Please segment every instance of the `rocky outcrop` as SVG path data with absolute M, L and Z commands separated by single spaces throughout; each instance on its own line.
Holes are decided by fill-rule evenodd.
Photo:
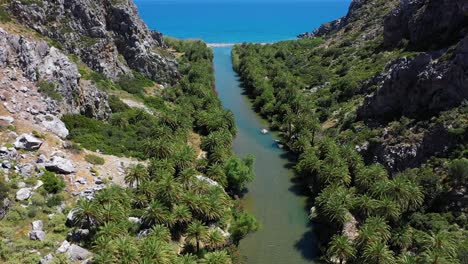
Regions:
M 402 58 L 392 63 L 378 80 L 383 80 L 381 87 L 375 94 L 367 98 L 362 106 L 358 111 L 359 118 L 364 119 L 394 119 L 404 115 L 418 118 L 431 116 L 441 111 L 449 109 L 458 105 L 464 100 L 468 98 L 468 36 L 458 44 L 458 45 L 448 59 L 440 58 L 440 54 L 436 53 L 431 54 L 427 53 L 423 53 L 414 58 Z
M 342 29 L 354 21 L 359 19 L 363 19 L 364 16 L 367 16 L 368 12 L 366 8 L 366 4 L 369 4 L 369 1 L 363 0 L 353 0 L 350 5 L 347 15 L 343 17 L 327 23 L 322 24 L 321 26 L 317 28 L 311 33 L 307 32 L 299 35 L 298 38 L 322 37 L 329 35 Z
M 100 91 L 90 82 L 82 81 L 76 65 L 70 59 L 57 49 L 49 46 L 45 41 L 34 41 L 18 35 L 8 33 L 0 28 L 0 67 L 11 67 L 20 69 L 28 80 L 32 82 L 39 82 L 39 90 L 46 89 L 58 94 L 55 99 L 49 98 L 48 107 L 48 112 L 67 113 L 80 113 L 92 117 L 104 119 L 108 117 L 110 113 L 106 94 Z
M 468 21 L 468 2 L 464 0 L 400 0 L 399 6 L 392 11 L 385 19 L 384 28 L 384 46 L 392 48 L 405 41 L 409 41 L 408 45 L 412 48 L 419 49 L 446 47 L 448 43 L 452 43 L 462 38 L 467 33 Z
M 14 0 L 11 4 L 10 9 L 17 19 L 40 33 L 57 41 L 69 53 L 78 55 L 89 67 L 104 74 L 115 81 L 120 75 L 132 75 L 133 69 L 162 84 L 173 84 L 179 77 L 176 60 L 171 56 L 164 55 L 156 50 L 165 46 L 161 33 L 151 32 L 140 18 L 135 5 L 129 0 L 121 0 L 117 1 L 111 0 L 96 1 L 88 0 L 71 0 L 67 1 L 40 1 L 41 4 Z

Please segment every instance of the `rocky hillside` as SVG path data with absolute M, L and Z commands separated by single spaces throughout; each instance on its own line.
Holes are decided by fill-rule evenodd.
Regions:
M 468 176 L 468 115 L 468 70 L 467 43 L 468 23 L 467 2 L 462 0 L 390 0 L 353 0 L 346 16 L 321 26 L 313 32 L 301 34 L 301 40 L 282 42 L 270 45 L 237 45 L 233 51 L 234 65 L 254 103 L 254 107 L 282 133 L 284 145 L 297 157 L 296 170 L 310 190 L 305 190 L 311 197 L 311 215 L 317 225 L 324 260 L 335 263 L 439 263 L 467 263 L 466 219 L 468 204 L 467 182 Z
M 132 71 L 136 71 L 161 84 L 174 84 L 179 77 L 176 59 L 168 52 L 164 50 L 165 44 L 161 34 L 155 31 L 150 31 L 146 25 L 139 16 L 135 4 L 130 0 L 113 0 L 97 1 L 84 0 L 62 1 L 30 1 L 10 0 L 3 7 L 19 22 L 33 29 L 42 35 L 50 38 L 63 50 L 69 54 L 77 55 L 92 69 L 103 74 L 114 81 L 124 75 L 132 75 Z

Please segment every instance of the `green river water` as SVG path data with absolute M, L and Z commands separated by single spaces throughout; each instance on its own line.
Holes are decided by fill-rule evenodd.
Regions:
M 305 203 L 307 198 L 303 193 L 303 188 L 298 180 L 294 178 L 294 174 L 286 157 L 286 153 L 278 148 L 274 141 L 275 135 L 271 133 L 263 135 L 259 132 L 263 128 L 267 128 L 268 124 L 257 115 L 252 109 L 248 98 L 244 95 L 237 76 L 233 69 L 230 55 L 231 47 L 214 48 L 215 57 L 214 62 L 217 92 L 225 108 L 229 109 L 234 113 L 238 129 L 238 133 L 234 143 L 234 151 L 241 156 L 252 154 L 256 157 L 255 167 L 256 179 L 248 186 L 249 191 L 244 198 L 247 210 L 255 215 L 261 224 L 261 229 L 257 232 L 250 235 L 242 241 L 240 246 L 241 252 L 246 257 L 249 264 L 292 264 L 313 263 L 313 259 L 316 255 L 316 248 L 313 233 L 313 229 L 307 216 L 308 208 Z

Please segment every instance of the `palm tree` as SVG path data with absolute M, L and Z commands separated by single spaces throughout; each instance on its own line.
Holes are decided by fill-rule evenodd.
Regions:
M 145 180 L 140 183 L 139 187 L 136 191 L 137 194 L 139 195 L 143 195 L 148 201 L 152 200 L 155 196 L 156 192 L 156 182 L 148 180 Z
M 211 229 L 208 233 L 206 241 L 207 247 L 212 250 L 216 250 L 221 248 L 226 244 L 226 240 L 219 230 L 215 229 Z
M 217 182 L 223 186 L 223 187 L 227 187 L 227 180 L 226 173 L 225 173 L 223 165 L 219 164 L 211 164 L 213 165 L 209 166 L 206 172 L 206 175 L 211 179 Z
M 197 257 L 191 254 L 186 254 L 188 255 L 183 255 L 177 258 L 177 260 L 176 264 L 197 264 Z
M 336 259 L 338 260 L 340 264 L 344 263 L 351 258 L 355 257 L 355 251 L 356 251 L 353 245 L 352 245 L 347 237 L 343 235 L 335 235 L 330 242 L 328 246 L 327 253 L 328 257 L 331 259 Z
M 171 264 L 176 263 L 177 256 L 176 255 L 176 251 L 171 246 L 171 245 L 165 242 L 161 241 L 156 238 L 150 236 L 144 239 L 140 245 L 141 255 L 140 253 L 142 259 L 141 263 L 162 264 Z
M 201 145 L 203 150 L 210 152 L 214 152 L 212 151 L 217 147 L 219 147 L 230 148 L 232 143 L 232 135 L 226 130 L 219 130 L 221 131 L 216 131 L 211 133 L 207 136 L 203 138 L 202 143 Z
M 160 225 L 154 225 L 151 229 L 149 236 L 150 236 L 160 241 L 170 242 L 171 238 L 171 234 L 169 229 L 167 227 Z
M 389 190 L 388 195 L 396 202 L 397 202 L 404 211 L 409 210 L 407 209 L 413 210 L 417 209 L 422 204 L 424 200 L 424 196 L 419 186 L 412 181 L 399 175 L 389 182 Z
M 411 254 L 407 252 L 404 252 L 398 256 L 397 259 L 396 263 L 399 264 L 417 264 L 417 258 Z
M 171 222 L 171 216 L 169 210 L 157 200 L 153 200 L 143 214 L 143 219 L 145 223 L 149 226 L 151 226 L 155 224 L 166 224 Z
M 231 258 L 229 256 L 227 252 L 223 250 L 224 251 L 218 251 L 207 253 L 203 258 L 201 262 L 203 264 L 232 264 Z
M 356 205 L 362 215 L 366 217 L 370 217 L 369 216 L 374 214 L 376 209 L 378 205 L 378 200 L 376 200 L 372 198 L 365 194 L 364 195 L 358 196 L 356 199 Z
M 389 240 L 391 236 L 390 228 L 384 219 L 380 217 L 370 217 L 366 219 L 366 220 L 359 230 L 359 235 L 357 240 L 359 245 L 364 246 L 376 241 L 381 241 L 385 242 Z
M 126 219 L 127 218 L 125 210 L 117 203 L 106 203 L 101 206 L 100 211 L 100 217 L 102 222 L 105 223 L 114 222 L 118 221 L 122 219 Z
M 176 202 L 181 198 L 182 192 L 182 186 L 174 179 L 172 175 L 166 174 L 159 176 L 161 177 L 157 182 L 155 185 L 156 194 L 158 198 L 159 198 L 168 205 L 172 205 L 171 204 Z
M 151 159 L 150 163 L 148 167 L 148 171 L 151 179 L 157 179 L 157 178 L 161 172 L 167 172 L 172 175 L 174 175 L 176 171 L 175 169 L 175 165 L 173 161 L 168 159 Z
M 175 163 L 176 171 L 179 172 L 183 171 L 183 170 L 188 168 L 193 167 L 196 157 L 194 150 L 190 146 L 186 145 L 185 145 L 176 151 L 174 163 Z
M 73 209 L 73 219 L 74 225 L 81 227 L 81 228 L 92 229 L 96 227 L 101 224 L 101 217 L 100 213 L 99 208 L 94 202 L 86 199 L 80 199 L 77 204 L 77 207 Z
M 197 220 L 193 221 L 195 222 L 190 223 L 187 229 L 187 241 L 192 244 L 196 244 L 196 252 L 199 252 L 200 248 L 200 243 L 206 241 L 207 236 L 208 232 L 208 227 L 205 226 L 201 221 Z
M 373 241 L 366 246 L 363 253 L 363 256 L 366 262 L 364 263 L 373 264 L 391 264 L 395 263 L 394 253 L 393 253 L 383 241 Z
M 314 149 L 308 149 L 307 151 L 300 155 L 299 161 L 296 166 L 296 171 L 297 169 L 298 173 L 304 176 L 309 176 L 313 175 L 319 171 L 320 167 L 320 161 L 316 154 L 316 150 Z
M 128 172 L 124 179 L 125 183 L 130 186 L 138 188 L 141 182 L 150 178 L 147 170 L 146 167 L 140 164 L 138 164 L 131 167 Z
M 401 213 L 401 210 L 399 205 L 391 199 L 387 197 L 383 197 L 377 202 L 376 207 L 376 213 L 381 216 L 387 219 L 392 220 L 396 220 L 400 217 Z
M 394 233 L 392 237 L 392 244 L 397 247 L 403 251 L 405 251 L 412 246 L 413 242 L 413 228 L 409 226 L 405 226 L 405 227 L 399 229 L 393 232 Z
M 171 157 L 173 153 L 173 147 L 170 141 L 160 139 L 158 140 L 152 140 L 146 143 L 144 147 L 145 147 L 145 151 L 147 155 L 148 156 L 153 158 L 162 159 L 166 159 Z
M 373 164 L 369 166 L 367 166 L 359 167 L 356 174 L 356 180 L 355 178 L 356 185 L 361 192 L 365 192 L 371 188 L 376 182 L 379 182 L 387 180 L 388 178 L 387 172 L 381 165 L 377 164 Z
M 455 258 L 457 254 L 455 242 L 453 235 L 444 230 L 440 230 L 436 232 L 431 231 L 430 234 L 425 237 L 423 241 L 424 243 L 424 247 L 425 251 L 422 257 L 427 260 L 427 263 L 437 264 L 446 262 L 443 260 L 451 260 Z
M 189 168 L 180 172 L 178 176 L 177 177 L 177 181 L 182 185 L 185 190 L 188 190 L 195 179 L 196 174 L 197 176 L 197 171 L 193 168 Z
M 185 225 L 191 221 L 192 219 L 192 214 L 188 206 L 184 204 L 180 204 L 178 205 L 174 205 L 172 209 L 172 213 L 175 220 L 177 224 L 181 225 Z
M 139 263 L 139 250 L 134 239 L 127 236 L 116 239 L 117 240 L 113 241 L 114 247 L 113 253 L 113 257 L 118 263 L 127 264 L 135 264 Z
M 97 237 L 104 237 L 107 239 L 114 239 L 128 235 L 128 226 L 123 222 L 109 222 L 99 227 L 99 229 L 97 233 Z
M 345 223 L 348 219 L 349 212 L 348 208 L 350 208 L 352 203 L 354 199 L 353 195 L 347 188 L 340 185 L 330 185 L 322 191 L 316 199 L 316 203 L 318 206 L 319 212 L 325 216 L 331 221 L 336 223 L 341 224 Z

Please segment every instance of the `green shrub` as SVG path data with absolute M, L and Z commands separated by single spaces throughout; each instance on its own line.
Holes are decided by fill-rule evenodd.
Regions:
M 9 11 L 8 11 L 4 8 L 6 7 L 0 6 L 0 22 L 7 22 L 11 21 L 11 17 Z
M 132 94 L 143 94 L 144 92 L 144 88 L 146 87 L 150 87 L 154 85 L 153 81 L 150 80 L 140 73 L 136 72 L 133 73 L 134 77 L 126 75 L 120 77 L 116 84 L 122 89 Z
M 63 179 L 59 176 L 54 173 L 49 171 L 45 171 L 43 175 L 42 174 L 41 179 L 44 183 L 43 187 L 47 192 L 52 193 L 57 193 L 61 191 L 66 185 Z
M 51 196 L 47 199 L 46 204 L 48 207 L 53 208 L 53 207 L 61 205 L 64 199 L 62 195 L 58 194 L 56 194 Z
M 61 94 L 57 92 L 56 88 L 56 84 L 53 83 L 48 81 L 42 80 L 41 79 L 38 83 L 39 91 L 40 92 L 54 100 L 59 101 L 63 99 Z
M 105 163 L 104 157 L 103 159 L 102 157 L 92 154 L 88 154 L 85 156 L 85 160 L 89 163 L 93 164 L 94 165 L 104 165 Z
M 115 113 L 124 112 L 130 109 L 131 108 L 116 96 L 114 95 L 110 95 L 108 99 L 109 105 L 111 109 L 112 112 Z

